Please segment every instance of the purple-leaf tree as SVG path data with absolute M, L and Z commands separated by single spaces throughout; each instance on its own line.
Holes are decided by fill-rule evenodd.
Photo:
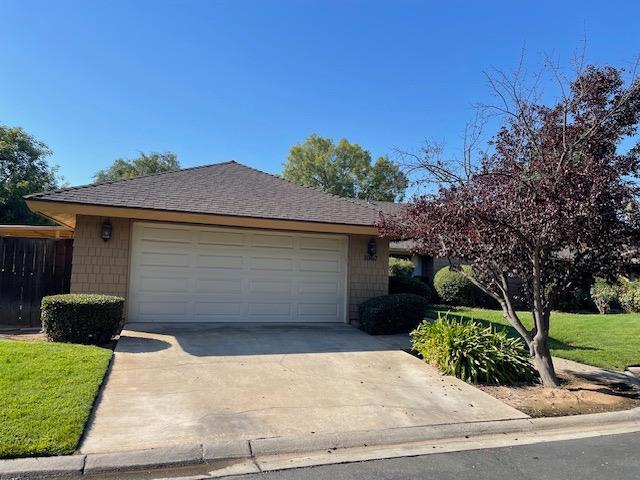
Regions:
M 453 265 L 471 264 L 474 274 L 469 279 L 499 303 L 506 318 L 526 342 L 543 384 L 556 387 L 558 383 L 549 348 L 550 314 L 559 296 L 586 275 L 613 276 L 624 268 L 639 239 L 637 205 L 640 150 L 636 135 L 640 117 L 640 83 L 635 75 L 625 83 L 622 69 L 589 67 L 577 71 L 572 80 L 565 82 L 558 69 L 550 69 L 563 88 L 555 105 L 543 105 L 530 89 L 523 89 L 519 74 L 512 76 L 498 74 L 488 79 L 499 104 L 489 107 L 501 116 L 502 126 L 490 142 L 491 151 L 480 154 L 474 163 L 471 148 L 467 148 L 461 168 L 442 160 L 437 147 L 429 146 L 412 156 L 414 167 L 439 184 L 438 193 L 419 197 L 397 216 L 381 216 L 379 227 L 384 235 L 393 239 L 415 239 L 415 252 L 449 258 Z M 533 313 L 533 327 L 527 329 L 514 307 L 516 299 L 524 301 Z M 510 278 L 519 278 L 522 287 L 516 292 Z

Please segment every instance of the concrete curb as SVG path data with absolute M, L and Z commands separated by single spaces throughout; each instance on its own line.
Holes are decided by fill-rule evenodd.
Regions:
M 600 431 L 620 425 L 636 426 L 640 431 L 640 407 L 625 411 L 562 417 L 506 420 L 411 427 L 381 430 L 266 438 L 220 442 L 109 453 L 0 460 L 0 480 L 48 478 L 59 476 L 76 476 L 128 471 L 159 469 L 195 465 L 220 465 L 229 460 L 254 460 L 259 457 L 341 450 L 366 447 L 379 447 L 462 438 L 471 440 L 475 437 L 520 433 L 587 430 L 591 429 Z
M 360 431 L 329 434 L 319 434 L 290 437 L 278 437 L 250 440 L 251 448 L 254 456 L 278 455 L 284 453 L 301 453 L 313 451 L 391 445 L 459 438 L 471 438 L 484 435 L 556 430 L 594 427 L 624 423 L 636 423 L 640 428 L 640 407 L 631 410 L 561 417 L 530 418 L 520 419 L 434 425 L 369 431 Z
M 4 460 L 0 460 L 0 479 L 20 479 L 47 478 L 59 476 L 80 476 L 83 471 L 86 455 L 72 455 L 70 456 L 44 457 L 30 458 L 23 458 Z
M 85 461 L 84 474 L 90 474 L 114 472 L 129 470 L 168 468 L 202 463 L 202 445 L 182 445 L 182 446 L 133 451 L 120 452 L 100 454 L 88 454 Z

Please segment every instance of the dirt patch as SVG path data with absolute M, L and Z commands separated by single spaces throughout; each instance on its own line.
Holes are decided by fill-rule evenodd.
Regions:
M 479 385 L 480 389 L 513 407 L 533 417 L 547 417 L 617 411 L 640 407 L 640 387 L 633 382 L 610 381 L 590 381 L 571 373 L 563 372 L 560 376 L 562 383 L 560 388 L 550 388 L 539 385 L 511 387 Z
M 48 341 L 45 334 L 41 332 L 33 331 L 29 332 L 19 331 L 8 332 L 6 331 L 0 333 L 0 339 L 19 341 L 35 342 L 38 341 Z M 107 343 L 99 346 L 101 347 L 115 350 L 115 349 L 119 335 L 111 341 Z
M 4 332 L 0 333 L 0 339 L 14 340 L 21 341 L 46 341 L 46 336 L 41 332 L 34 331 L 32 332 Z

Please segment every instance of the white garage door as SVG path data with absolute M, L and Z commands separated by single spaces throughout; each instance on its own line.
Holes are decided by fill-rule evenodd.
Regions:
M 134 223 L 132 233 L 128 321 L 149 322 L 344 322 L 346 317 L 346 287 L 347 237 L 341 236 L 186 226 L 170 224 Z

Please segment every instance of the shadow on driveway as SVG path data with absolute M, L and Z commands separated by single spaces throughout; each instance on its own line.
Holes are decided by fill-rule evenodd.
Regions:
M 182 324 L 165 324 L 134 323 L 126 325 L 118 347 L 118 351 L 137 353 L 157 351 L 170 347 L 170 344 L 160 338 L 153 338 L 148 335 L 173 337 L 183 351 L 194 356 L 207 357 L 253 355 L 275 355 L 305 353 L 357 352 L 366 352 L 397 349 L 398 340 L 408 339 L 408 335 L 381 337 L 373 337 L 347 324 L 316 323 L 310 324 L 277 324 L 253 323 L 233 324 L 229 323 L 207 324 L 186 323 Z

